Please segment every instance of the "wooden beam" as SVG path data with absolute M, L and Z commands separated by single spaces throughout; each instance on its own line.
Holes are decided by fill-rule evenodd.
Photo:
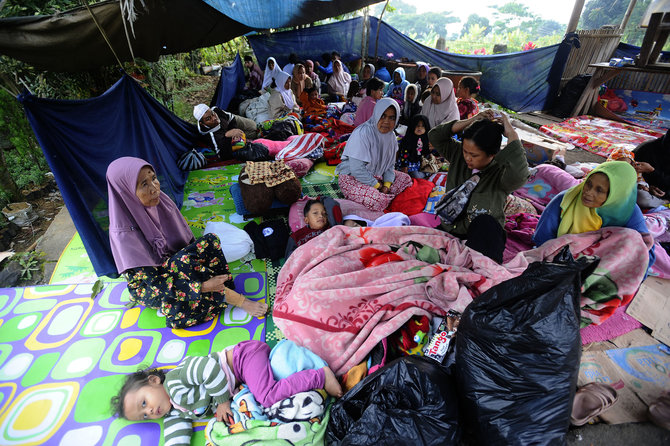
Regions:
M 578 23 L 584 6 L 585 0 L 575 0 L 575 5 L 569 22 L 567 27 L 566 34 L 573 32 L 577 29 Z
M 620 27 L 620 29 L 623 33 L 624 28 L 626 27 L 636 3 L 637 0 L 631 0 L 622 20 Z

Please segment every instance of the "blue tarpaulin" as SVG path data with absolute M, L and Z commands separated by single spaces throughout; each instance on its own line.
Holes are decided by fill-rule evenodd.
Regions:
M 322 19 L 336 16 L 350 11 L 354 11 L 381 0 L 202 0 L 223 14 L 240 23 L 252 28 L 262 29 L 279 28 L 314 22 Z
M 404 58 L 415 61 L 423 61 L 446 70 L 467 71 L 478 71 L 482 73 L 481 80 L 482 95 L 493 102 L 519 112 L 542 110 L 550 88 L 548 76 L 558 50 L 559 44 L 524 52 L 485 56 L 473 56 L 450 53 L 427 47 L 405 36 L 388 24 L 381 22 L 377 52 L 378 56 L 385 57 L 387 53 L 392 53 L 394 59 Z M 267 35 L 256 35 L 247 37 L 262 67 L 267 58 L 273 56 L 282 65 L 288 61 L 288 55 L 293 52 L 306 59 L 321 60 L 321 54 L 335 50 L 340 52 L 344 61 L 349 61 L 360 58 L 362 36 L 363 18 L 356 18 L 336 23 Z M 368 52 L 370 56 L 374 56 L 377 27 L 380 22 L 376 17 L 369 17 L 370 26 Z
M 222 68 L 220 78 L 213 97 L 209 106 L 216 106 L 223 110 L 227 109 L 228 106 L 233 97 L 239 92 L 243 90 L 245 85 L 245 75 L 244 68 L 239 53 L 238 53 L 233 63 L 230 67 L 226 67 Z
M 163 191 L 181 207 L 183 199 L 183 189 L 188 173 L 179 169 L 176 164 L 179 154 L 194 146 L 197 133 L 195 126 L 179 119 L 147 93 L 129 75 L 124 75 L 108 91 L 96 98 L 69 101 L 39 98 L 25 92 L 18 97 L 25 109 L 26 114 L 56 180 L 65 202 L 97 274 L 115 276 L 117 272 L 109 244 L 108 231 L 106 169 L 110 162 L 122 156 L 135 156 L 146 160 L 155 167 Z

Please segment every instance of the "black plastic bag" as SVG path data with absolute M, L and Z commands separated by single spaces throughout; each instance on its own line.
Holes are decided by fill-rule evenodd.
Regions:
M 597 265 L 598 259 L 582 257 L 575 262 L 566 246 L 552 262 L 533 262 L 522 275 L 499 284 L 478 297 L 464 310 L 456 339 L 456 358 L 454 367 L 460 395 L 462 418 L 481 445 L 518 445 L 565 444 L 577 381 L 581 352 L 579 305 L 581 281 L 580 275 L 589 275 Z
M 456 445 L 460 437 L 460 429 L 458 425 L 458 408 L 457 395 L 451 378 L 444 368 L 432 360 L 420 357 L 409 356 L 397 359 L 364 379 L 335 403 L 332 409 L 327 434 L 327 444 L 344 445 L 409 445 L 413 446 L 426 445 Z
M 590 81 L 592 76 L 591 74 L 580 74 L 569 80 L 562 89 L 555 101 L 552 109 L 551 114 L 558 117 L 565 118 L 569 117 L 587 85 Z
M 273 157 L 269 154 L 269 150 L 264 144 L 260 143 L 253 142 L 249 142 L 242 148 L 233 152 L 233 158 L 242 161 L 268 161 L 273 160 Z

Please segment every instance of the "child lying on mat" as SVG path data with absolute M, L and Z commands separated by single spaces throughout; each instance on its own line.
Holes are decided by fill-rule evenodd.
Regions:
M 241 342 L 212 355 L 187 357 L 174 369 L 167 372 L 153 368 L 136 372 L 128 376 L 118 395 L 112 399 L 112 405 L 120 417 L 133 421 L 164 418 L 164 446 L 189 445 L 193 427 L 188 420 L 203 420 L 214 414 L 217 420 L 228 422 L 234 418 L 231 409 L 231 397 L 238 385 L 245 383 L 258 402 L 265 407 L 269 407 L 276 402 L 301 392 L 323 387 L 331 396 L 342 397 L 342 389 L 332 370 L 327 366 L 316 370 L 304 370 L 293 374 L 284 379 L 275 380 L 269 359 L 270 347 L 262 341 L 249 340 Z
M 321 234 L 332 226 L 342 223 L 342 213 L 339 204 L 332 197 L 324 197 L 307 201 L 303 210 L 304 219 L 306 226 L 297 230 L 290 235 L 287 245 L 285 255 L 287 259 L 295 249 Z

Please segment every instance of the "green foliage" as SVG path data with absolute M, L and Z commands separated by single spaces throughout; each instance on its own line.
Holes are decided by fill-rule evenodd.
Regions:
M 32 183 L 41 184 L 48 169 L 45 159 L 19 102 L 4 91 L 0 91 L 0 134 L 4 135 L 11 143 L 15 149 L 6 151 L 4 155 L 7 169 L 19 189 L 26 187 Z
M 41 271 L 44 253 L 32 251 L 30 252 L 26 252 L 16 253 L 13 257 L 16 262 L 20 265 L 21 271 L 20 280 L 31 280 L 34 273 Z
M 598 29 L 605 25 L 610 25 L 619 26 L 623 18 L 629 4 L 629 0 L 589 0 L 585 4 L 579 24 L 578 29 Z M 639 27 L 640 22 L 651 0 L 638 0 L 632 12 L 626 27 L 623 32 L 622 41 L 634 45 L 640 46 L 645 33 L 645 29 Z
M 90 297 L 92 300 L 96 298 L 98 294 L 102 291 L 104 284 L 102 280 L 98 279 L 94 284 L 92 288 L 91 296 Z
M 461 32 L 461 37 L 471 32 L 474 25 L 477 25 L 476 31 L 481 33 L 481 35 L 485 35 L 489 33 L 492 29 L 489 22 L 488 18 L 480 16 L 477 14 L 471 14 L 465 23 Z
M 82 5 L 79 0 L 8 0 L 4 6 L 0 11 L 0 18 L 19 16 L 48 15 L 74 8 Z

